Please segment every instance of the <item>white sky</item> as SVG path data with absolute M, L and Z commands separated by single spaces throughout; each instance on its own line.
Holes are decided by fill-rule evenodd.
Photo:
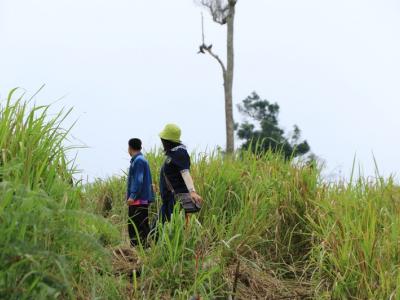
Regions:
M 0 93 L 3 100 L 12 87 L 21 86 L 31 95 L 43 84 L 47 86 L 37 99 L 38 103 L 50 103 L 64 96 L 54 107 L 75 107 L 71 121 L 79 119 L 73 134 L 91 148 L 80 151 L 78 163 L 90 177 L 116 174 L 126 167 L 129 159 L 126 153 L 127 140 L 131 137 L 141 137 L 147 149 L 159 144 L 158 133 L 167 122 L 175 122 L 182 127 L 184 141 L 191 150 L 213 149 L 217 145 L 225 146 L 225 132 L 222 80 L 219 66 L 209 57 L 196 54 L 201 39 L 200 10 L 191 0 L 154 1 L 120 0 L 0 0 Z M 355 153 L 366 175 L 374 175 L 373 151 L 382 174 L 397 173 L 400 167 L 400 141 L 398 131 L 400 127 L 400 4 L 399 0 L 239 0 L 237 8 L 236 33 L 236 65 L 234 100 L 237 104 L 255 89 L 263 98 L 278 102 L 281 107 L 280 121 L 288 131 L 294 123 L 299 125 L 313 152 L 327 161 L 327 174 L 349 174 Z M 206 13 L 206 40 L 224 58 L 225 28 L 213 23 Z M 241 117 L 235 111 L 237 121 Z

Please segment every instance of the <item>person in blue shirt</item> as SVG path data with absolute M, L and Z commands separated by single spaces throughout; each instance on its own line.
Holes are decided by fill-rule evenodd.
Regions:
M 126 201 L 129 208 L 128 211 L 128 230 L 131 246 L 134 247 L 138 245 L 136 230 L 138 231 L 138 235 L 143 246 L 147 246 L 147 238 L 150 231 L 148 216 L 148 210 L 149 206 L 154 200 L 154 193 L 152 183 L 152 178 L 150 168 L 148 163 L 141 151 L 142 149 L 142 143 L 140 139 L 134 138 L 129 140 L 128 145 L 128 152 L 131 157 L 130 165 L 127 182 L 127 192 Z

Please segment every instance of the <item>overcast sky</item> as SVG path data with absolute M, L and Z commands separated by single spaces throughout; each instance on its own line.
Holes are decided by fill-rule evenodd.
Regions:
M 71 120 L 79 119 L 72 135 L 90 147 L 79 152 L 78 165 L 91 177 L 118 174 L 127 167 L 129 159 L 126 153 L 127 141 L 130 137 L 142 137 L 146 149 L 159 145 L 158 134 L 166 122 L 178 123 L 183 129 L 183 140 L 191 150 L 213 149 L 218 145 L 224 146 L 225 134 L 222 77 L 219 66 L 210 57 L 196 54 L 201 39 L 200 8 L 191 0 L 112 0 L 0 0 L 0 95 L 3 100 L 11 88 L 18 86 L 32 94 L 43 84 L 47 85 L 36 99 L 38 103 L 50 103 L 64 96 L 53 108 L 75 107 Z M 400 117 L 400 2 L 396 0 L 238 0 L 235 45 L 236 62 L 234 90 L 234 102 L 238 103 L 254 90 L 265 98 L 281 106 L 280 121 L 287 131 L 297 124 L 310 144 L 313 152 L 327 162 L 326 174 L 348 174 L 355 154 L 366 175 L 374 174 L 373 152 L 383 174 L 397 173 L 400 167 Z M 225 28 L 212 23 L 211 18 L 205 13 L 206 39 L 221 57 L 225 57 Z M 235 111 L 236 120 L 240 120 L 240 115 Z

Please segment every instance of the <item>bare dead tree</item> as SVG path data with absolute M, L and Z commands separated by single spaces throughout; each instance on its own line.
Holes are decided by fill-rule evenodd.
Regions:
M 234 29 L 235 11 L 237 0 L 198 0 L 202 6 L 208 9 L 214 21 L 215 22 L 222 25 L 227 25 L 227 58 L 226 65 L 219 57 L 219 56 L 212 51 L 212 45 L 206 45 L 204 39 L 204 27 L 203 30 L 203 41 L 199 48 L 199 53 L 204 54 L 208 53 L 212 57 L 218 62 L 222 69 L 224 83 L 225 105 L 226 129 L 226 153 L 233 153 L 234 149 L 234 130 L 233 107 L 232 100 L 233 96 L 234 60 Z

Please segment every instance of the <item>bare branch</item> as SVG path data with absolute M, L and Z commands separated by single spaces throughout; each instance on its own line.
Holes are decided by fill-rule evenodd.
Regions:
M 204 18 L 203 13 L 201 13 L 201 17 L 202 33 L 202 45 L 205 45 L 205 41 L 204 28 Z
M 232 1 L 236 2 L 237 0 L 199 0 L 200 4 L 208 9 L 214 21 L 222 25 L 226 24 L 226 20 L 229 14 L 231 3 L 231 1 Z
M 217 60 L 217 61 L 220 65 L 222 69 L 224 78 L 225 78 L 226 74 L 226 68 L 224 64 L 220 58 L 219 57 L 219 56 L 214 53 L 213 52 L 211 49 L 210 45 L 209 47 L 205 49 L 213 58 Z
M 198 54 L 205 54 L 207 53 L 215 59 L 217 60 L 217 61 L 220 65 L 222 69 L 224 78 L 225 78 L 226 72 L 226 68 L 223 62 L 219 57 L 219 56 L 215 54 L 212 50 L 212 44 L 208 46 L 204 44 L 203 44 L 199 46 L 199 49 Z
M 201 18 L 202 36 L 202 43 L 199 47 L 198 55 L 199 54 L 204 54 L 209 53 L 213 58 L 217 60 L 217 61 L 220 65 L 222 69 L 224 78 L 225 78 L 226 72 L 226 68 L 224 64 L 220 58 L 219 57 L 219 56 L 214 53 L 213 54 L 212 48 L 212 44 L 211 44 L 207 46 L 205 43 L 204 24 L 204 19 L 203 14 L 201 14 Z

